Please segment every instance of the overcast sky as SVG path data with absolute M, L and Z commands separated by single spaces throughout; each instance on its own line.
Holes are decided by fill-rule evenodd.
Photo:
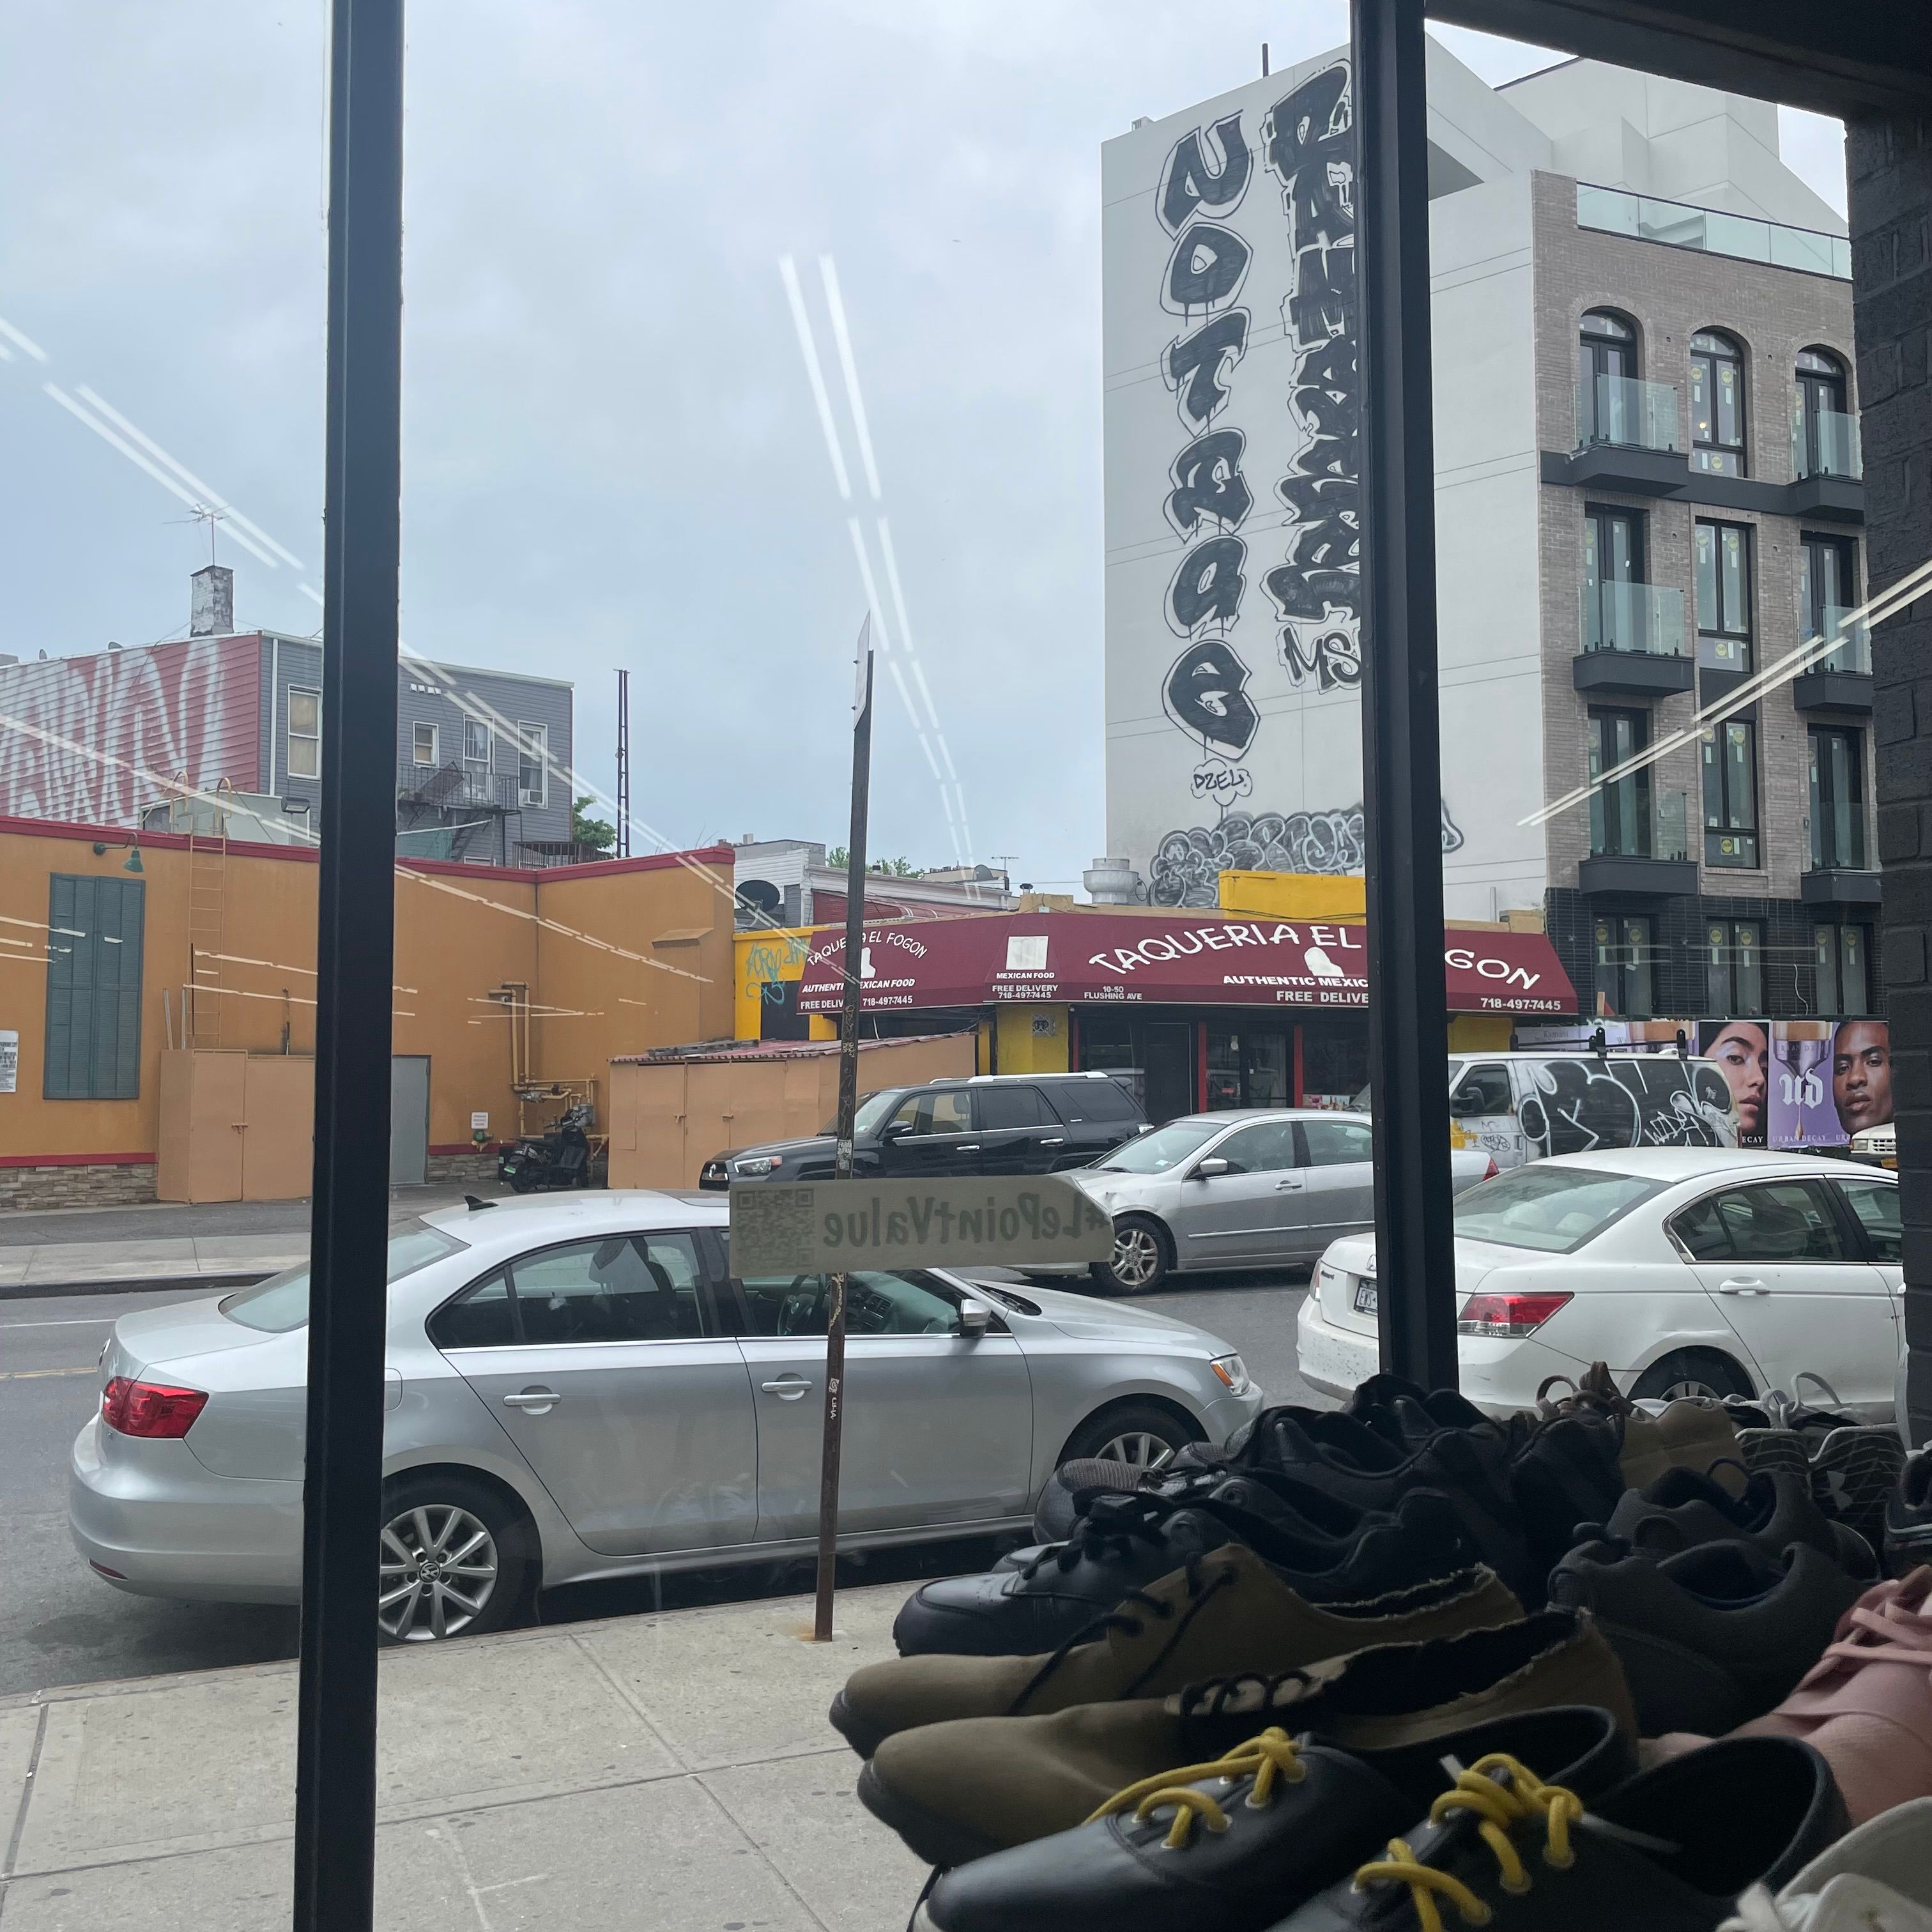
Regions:
M 634 813 L 664 839 L 844 835 L 850 647 L 866 601 L 778 264 L 794 256 L 876 576 L 880 512 L 890 522 L 913 640 L 962 791 L 970 856 L 1012 855 L 1018 878 L 1066 889 L 1102 846 L 1098 147 L 1105 138 L 1252 77 L 1264 39 L 1280 67 L 1341 41 L 1343 0 L 1232 1 L 1181 17 L 1152 0 L 838 0 L 690 10 L 603 0 L 413 0 L 410 14 L 403 634 L 425 655 L 574 679 L 580 765 L 601 786 L 613 782 L 614 669 L 632 670 Z M 324 8 L 321 0 L 8 0 L 0 26 L 0 313 L 46 356 L 0 337 L 0 650 L 60 655 L 183 633 L 190 573 L 208 554 L 187 506 L 45 393 L 90 390 L 299 560 L 268 565 L 220 532 L 242 626 L 313 632 L 320 560 Z M 882 686 L 874 794 L 874 849 L 937 865 L 955 856 L 929 729 L 922 745 L 890 681 Z M 872 505 L 817 266 L 834 256 L 881 491 Z M 1834 124 L 1786 114 L 1786 157 L 1842 209 L 1842 153 Z M 1546 63 L 1535 50 L 1444 29 L 1444 40 L 1492 81 Z

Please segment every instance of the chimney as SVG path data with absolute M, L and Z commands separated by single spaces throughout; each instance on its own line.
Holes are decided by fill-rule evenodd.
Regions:
M 193 574 L 191 579 L 190 636 L 227 636 L 233 633 L 233 571 L 230 568 L 212 563 Z

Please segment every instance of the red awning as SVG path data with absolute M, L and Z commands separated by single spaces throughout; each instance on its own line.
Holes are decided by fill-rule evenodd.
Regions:
M 1180 910 L 1168 916 L 1072 913 L 1018 914 L 865 928 L 862 1009 L 871 1012 L 982 1005 L 1004 1001 L 1213 1004 L 1327 1008 L 1366 1006 L 1366 928 L 1327 922 L 1243 918 L 1217 913 Z M 1461 1013 L 1568 1014 L 1576 1011 L 1576 993 L 1544 934 L 1502 931 L 1450 929 L 1443 937 L 1449 1010 Z M 842 934 L 824 933 L 807 956 L 797 1005 L 807 1013 L 838 1010 L 844 946 Z

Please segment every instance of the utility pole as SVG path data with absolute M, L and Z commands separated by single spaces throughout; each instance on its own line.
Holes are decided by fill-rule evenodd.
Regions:
M 848 887 L 835 1162 L 836 1180 L 852 1178 L 856 1108 L 872 720 L 873 662 L 869 611 L 860 634 L 854 709 L 854 745 L 847 868 Z M 830 1276 L 817 1582 L 814 1641 L 832 1640 L 842 1429 L 844 1418 L 847 1279 L 842 1273 Z
M 626 858 L 631 855 L 630 740 L 628 694 L 628 668 L 620 666 L 617 671 L 618 689 L 616 758 L 616 801 L 618 815 L 616 856 Z

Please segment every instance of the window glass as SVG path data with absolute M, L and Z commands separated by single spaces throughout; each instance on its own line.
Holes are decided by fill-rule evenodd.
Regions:
M 847 1322 L 848 1333 L 854 1336 L 954 1335 L 958 1332 L 958 1300 L 933 1277 L 925 1274 L 861 1271 L 847 1276 Z M 756 1278 L 734 1283 L 742 1306 L 743 1334 L 756 1337 L 823 1336 L 826 1331 L 828 1286 L 824 1276 L 806 1276 Z
M 492 734 L 488 723 L 482 720 L 470 718 L 464 721 L 464 758 L 466 762 L 487 766 L 490 762 L 492 741 Z
M 1810 830 L 1810 856 L 1813 868 L 1863 869 L 1865 862 L 1861 732 L 1854 729 L 1814 726 L 1809 730 Z
M 291 686 L 286 694 L 287 727 L 286 771 L 290 778 L 317 778 L 320 776 L 320 748 L 321 700 L 319 691 Z
M 1558 1168 L 1539 1164 L 1512 1170 L 1480 1183 L 1456 1198 L 1453 1208 L 1457 1236 L 1510 1246 L 1552 1252 L 1570 1252 L 1583 1245 L 1634 1206 L 1660 1191 L 1659 1184 L 1633 1176 L 1576 1168 Z
M 1454 1089 L 1450 1103 L 1452 1114 L 1472 1117 L 1508 1114 L 1514 1108 L 1510 1077 L 1507 1066 L 1498 1064 L 1473 1066 Z
M 1846 1258 L 1840 1228 L 1822 1184 L 1810 1180 L 1784 1180 L 1764 1183 L 1726 1191 L 1711 1198 L 1715 1218 L 1729 1240 L 1726 1258 L 1761 1262 L 1825 1262 Z
M 1741 476 L 1744 472 L 1744 410 L 1742 361 L 1738 346 L 1728 338 L 1708 330 L 1692 336 L 1690 363 L 1693 466 L 1709 473 Z
M 1741 672 L 1750 669 L 1751 612 L 1749 532 L 1746 526 L 1700 520 L 1694 528 L 1694 558 L 1700 662 L 1708 668 Z
M 1754 868 L 1758 862 L 1755 771 L 1755 726 L 1748 721 L 1733 719 L 1700 733 L 1706 836 L 1705 863 L 1715 866 Z
M 1719 1196 L 1711 1196 L 1692 1204 L 1672 1219 L 1670 1229 L 1692 1258 L 1700 1262 L 1721 1260 L 1730 1257 L 1733 1252 L 1729 1228 L 1719 1211 Z
M 916 1136 L 945 1136 L 964 1134 L 971 1130 L 971 1096 L 965 1088 L 919 1093 L 908 1099 L 893 1116 L 892 1124 L 906 1126 Z
M 418 723 L 413 728 L 413 761 L 418 765 L 435 765 L 438 760 L 437 728 L 433 724 Z
M 1292 1122 L 1263 1122 L 1236 1130 L 1214 1150 L 1214 1156 L 1227 1160 L 1234 1172 L 1259 1173 L 1289 1168 L 1296 1165 Z
M 527 1345 L 698 1339 L 704 1334 L 699 1293 L 700 1269 L 694 1239 L 688 1233 L 609 1237 L 547 1250 L 519 1258 L 510 1268 L 522 1339 Z
M 1370 1162 L 1373 1155 L 1372 1132 L 1366 1124 L 1343 1120 L 1306 1120 L 1302 1124 L 1310 1166 L 1317 1166 Z
M 1902 1223 L 1899 1188 L 1894 1184 L 1876 1181 L 1846 1181 L 1834 1183 L 1849 1202 L 1862 1226 L 1874 1257 L 1880 1262 L 1894 1264 L 1902 1262 Z
M 548 727 L 542 724 L 520 722 L 517 728 L 519 740 L 518 756 L 518 786 L 520 802 L 541 806 L 547 802 L 548 754 Z
M 229 1296 L 219 1304 L 221 1313 L 242 1325 L 266 1333 L 286 1333 L 304 1324 L 308 1321 L 310 1270 L 303 1264 Z M 460 1252 L 466 1244 L 443 1231 L 412 1220 L 392 1230 L 387 1246 L 386 1279 L 390 1285 L 445 1256 Z
M 1130 1094 L 1116 1080 L 1107 1079 L 1056 1083 L 1050 1090 L 1050 1099 L 1065 1120 L 1074 1125 L 1089 1121 L 1119 1123 L 1135 1121 L 1141 1117 Z
M 901 1088 L 867 1094 L 859 1101 L 854 1115 L 855 1132 L 861 1136 L 873 1132 L 884 1124 L 905 1090 Z M 835 1135 L 837 1130 L 836 1117 L 824 1126 L 821 1132 Z
M 1096 1164 L 1105 1171 L 1148 1174 L 1165 1173 L 1190 1160 L 1221 1127 L 1213 1121 L 1185 1120 L 1172 1123 L 1158 1128 L 1110 1152 L 1103 1162 Z
M 988 1086 L 977 1090 L 980 1129 L 988 1131 L 1029 1127 L 1045 1124 L 1048 1118 L 1037 1090 L 1030 1086 Z
M 499 1270 L 435 1312 L 426 1325 L 430 1340 L 440 1349 L 513 1346 L 517 1338 L 507 1274 Z

